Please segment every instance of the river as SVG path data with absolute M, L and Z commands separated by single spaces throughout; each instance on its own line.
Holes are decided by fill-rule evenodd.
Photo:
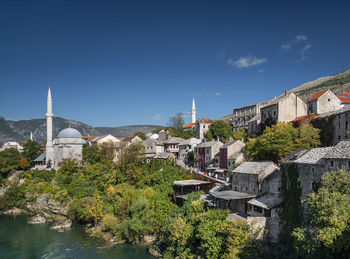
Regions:
M 84 232 L 82 227 L 73 223 L 71 230 L 61 233 L 54 230 L 50 230 L 50 224 L 27 224 L 27 216 L 10 216 L 0 215 L 0 258 L 77 258 L 115 258 L 150 259 L 155 257 L 150 255 L 145 247 L 129 245 L 118 245 L 113 247 L 109 247 L 102 241 L 90 238 Z

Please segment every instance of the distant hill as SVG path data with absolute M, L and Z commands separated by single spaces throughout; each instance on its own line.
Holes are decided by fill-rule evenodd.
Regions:
M 305 101 L 317 92 L 324 91 L 322 90 L 329 89 L 337 94 L 342 91 L 350 92 L 350 68 L 340 73 L 330 76 L 322 77 L 312 81 L 303 84 L 297 87 L 290 90 L 289 91 L 294 93 L 298 96 L 304 101 Z M 217 120 L 223 120 L 230 121 L 230 118 L 232 118 L 232 114 L 221 117 Z M 281 89 L 281 92 L 284 92 L 284 89 Z
M 30 136 L 30 132 L 32 131 L 35 140 L 40 143 L 44 143 L 46 139 L 46 119 L 37 119 L 14 121 L 10 120 L 0 117 L 0 143 L 4 143 L 10 141 L 24 141 L 28 140 Z M 158 125 L 136 125 L 116 127 L 93 127 L 84 123 L 72 120 L 68 120 L 63 118 L 57 117 L 53 117 L 53 136 L 57 136 L 57 135 L 61 130 L 70 126 L 71 127 L 76 129 L 84 135 L 100 136 L 101 135 L 110 134 L 116 137 L 124 137 L 133 135 L 137 131 L 150 132 L 155 129 L 162 127 Z

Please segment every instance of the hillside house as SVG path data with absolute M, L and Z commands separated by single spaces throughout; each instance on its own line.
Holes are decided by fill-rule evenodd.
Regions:
M 321 176 L 327 171 L 329 171 L 326 163 L 325 156 L 328 152 L 332 150 L 332 147 L 327 147 L 323 148 L 318 148 L 302 150 L 298 150 L 294 151 L 289 155 L 285 159 L 285 161 L 282 165 L 282 170 L 288 173 L 287 168 L 288 164 L 294 164 L 297 168 L 299 176 L 298 181 L 298 185 L 301 189 L 301 200 L 305 200 L 311 192 L 314 192 L 321 180 Z
M 242 150 L 243 149 L 245 145 L 242 141 L 238 140 L 233 140 L 224 144 L 220 149 L 220 168 L 223 169 L 230 169 L 236 162 L 239 163 L 243 161 L 244 157 Z
M 169 152 L 174 154 L 176 158 L 178 158 L 179 148 L 179 144 L 183 142 L 184 140 L 183 138 L 175 137 L 167 140 L 165 140 L 162 142 L 164 146 L 164 150 L 165 152 Z
M 179 144 L 179 159 L 185 161 L 186 163 L 188 153 L 191 152 L 193 152 L 195 147 L 200 143 L 203 142 L 200 140 L 195 138 L 192 138 L 185 140 Z
M 164 147 L 163 143 L 162 143 L 156 139 L 149 138 L 143 141 L 143 146 L 144 144 L 145 150 L 146 158 L 153 157 L 157 154 L 160 153 L 164 152 Z
M 218 154 L 223 143 L 219 141 L 214 140 L 207 142 L 203 142 L 199 144 L 195 147 L 195 159 L 197 159 L 198 163 L 198 168 L 203 171 L 211 164 L 214 164 L 214 159 L 216 154 L 217 155 Z
M 290 122 L 298 117 L 303 116 L 307 114 L 307 109 L 306 105 L 299 97 L 292 93 L 285 92 L 285 94 L 274 98 L 266 103 L 261 109 L 261 120 L 262 124 L 269 126 L 275 124 L 279 122 Z
M 248 121 L 255 121 L 260 124 L 260 108 L 267 102 L 263 102 L 263 103 L 256 104 L 242 107 L 234 109 L 233 112 L 232 121 L 231 123 L 233 128 L 233 132 L 235 132 L 241 129 L 247 128 L 249 127 L 248 123 L 250 122 Z
M 340 110 L 342 102 L 332 91 L 328 90 L 325 90 L 320 92 L 315 93 L 312 97 L 307 100 L 306 105 L 307 103 L 307 108 L 308 114 L 314 114 L 312 113 L 320 114 L 328 112 Z
M 194 130 L 197 138 L 202 139 L 206 136 L 205 135 L 209 130 L 211 123 L 212 125 L 212 120 L 210 120 L 206 118 L 202 119 L 200 119 L 193 123 L 188 124 L 183 127 L 184 130 Z

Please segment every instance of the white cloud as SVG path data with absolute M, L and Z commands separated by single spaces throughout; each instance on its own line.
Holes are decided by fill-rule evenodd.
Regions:
M 305 60 L 306 59 L 306 55 L 308 51 L 312 48 L 312 45 L 310 44 L 305 45 L 301 50 L 300 53 L 301 60 Z
M 289 44 L 282 44 L 281 47 L 282 50 L 286 51 L 290 51 L 291 47 L 291 45 Z
M 269 60 L 266 58 L 261 58 L 259 59 L 254 56 L 248 56 L 246 57 L 240 57 L 238 60 L 234 61 L 230 58 L 229 60 L 228 58 L 227 64 L 232 65 L 239 68 L 247 68 L 253 66 L 260 65 L 267 62 Z
M 221 96 L 221 93 L 220 92 L 216 92 L 215 95 L 216 96 Z
M 292 41 L 296 43 L 296 42 L 307 41 L 308 39 L 308 37 L 304 35 L 297 35 L 295 39 Z
M 265 71 L 264 69 L 259 69 L 258 72 L 261 73 Z
M 153 120 L 158 121 L 162 120 L 162 115 L 160 114 L 156 114 L 153 116 Z
M 308 37 L 304 35 L 300 34 L 298 35 L 293 39 L 286 43 L 282 44 L 280 48 L 284 51 L 286 52 L 291 51 L 291 50 L 293 46 L 293 45 L 306 41 L 308 41 Z

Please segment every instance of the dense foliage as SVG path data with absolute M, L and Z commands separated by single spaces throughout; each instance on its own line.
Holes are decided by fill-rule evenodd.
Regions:
M 306 221 L 299 227 L 295 228 L 292 234 L 295 241 L 295 248 L 299 255 L 305 257 L 310 255 L 314 257 L 321 256 L 331 258 L 345 258 L 350 252 L 350 173 L 343 169 L 323 175 L 321 185 L 316 194 L 312 192 L 306 202 L 307 214 Z
M 218 139 L 225 142 L 229 140 L 232 136 L 232 128 L 230 124 L 226 122 L 221 120 L 216 120 L 218 121 L 214 121 L 210 126 L 210 130 L 209 128 L 211 134 L 210 135 L 211 138 Z
M 24 144 L 23 149 L 23 156 L 32 167 L 34 165 L 34 161 L 41 153 L 40 146 L 37 142 L 32 140 L 29 140 Z
M 301 149 L 307 149 L 316 147 L 320 145 L 320 141 L 319 130 L 313 127 L 309 124 L 301 126 L 298 128 L 294 128 L 291 123 L 279 123 L 271 127 L 267 127 L 262 135 L 254 139 L 250 139 L 246 144 L 246 152 L 248 156 L 257 161 L 260 160 L 271 160 L 275 162 L 288 155 L 294 150 Z

